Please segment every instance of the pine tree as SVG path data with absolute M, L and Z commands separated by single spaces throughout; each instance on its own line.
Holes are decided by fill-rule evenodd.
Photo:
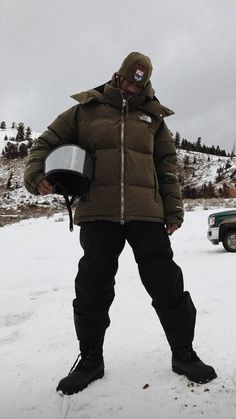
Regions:
M 200 196 L 198 197 L 203 198 L 201 197 L 205 198 L 206 196 L 206 184 L 204 184 L 206 183 L 202 184 L 201 189 L 199 193 Z
M 184 162 L 184 167 L 186 168 L 189 164 L 189 156 L 186 154 L 184 157 L 183 164 Z
M 8 142 L 4 149 L 3 148 L 2 155 L 5 157 L 9 159 L 14 159 L 18 157 L 19 156 L 18 145 L 19 144 L 13 144 L 15 143 Z
M 216 196 L 215 192 L 214 187 L 211 181 L 210 181 L 207 186 L 207 196 L 208 198 L 212 198 L 216 197 Z
M 208 151 L 206 146 L 203 144 L 201 148 L 201 152 L 205 154 L 207 154 Z
M 175 146 L 176 148 L 180 148 L 180 135 L 178 131 L 177 131 L 175 135 L 174 142 L 175 140 Z
M 30 149 L 31 149 L 31 148 L 33 145 L 33 140 L 30 138 L 27 143 L 27 148 Z
M 226 170 L 230 168 L 231 168 L 231 164 L 229 160 L 226 162 L 226 167 L 225 165 Z
M 26 131 L 25 140 L 30 141 L 28 140 L 32 139 L 32 132 L 30 127 L 27 127 Z
M 12 123 L 11 129 L 16 129 L 16 124 L 17 123 L 13 122 Z
M 2 121 L 0 125 L 0 128 L 4 130 L 5 128 L 6 130 L 6 125 L 5 121 Z
M 27 156 L 28 152 L 28 148 L 26 144 L 25 143 L 21 143 L 19 147 L 19 157 L 23 158 L 23 157 Z
M 191 191 L 191 197 L 192 199 L 196 199 L 198 197 L 197 190 L 193 187 Z
M 234 143 L 231 154 L 230 155 L 230 156 L 232 160 L 235 156 L 236 158 L 235 151 L 235 143 Z
M 202 148 L 201 143 L 201 137 L 198 137 L 197 141 L 196 142 L 196 151 L 200 152 L 201 150 L 201 146 Z
M 222 181 L 223 179 L 223 169 L 221 166 L 217 168 L 217 176 L 215 180 L 216 183 L 218 183 Z
M 223 197 L 228 198 L 229 196 L 229 186 L 225 183 L 223 183 Z
M 24 123 L 20 122 L 17 129 L 16 141 L 19 142 L 24 141 L 25 139 L 25 132 Z
M 219 145 L 217 145 L 216 150 L 216 155 L 220 156 L 221 154 L 220 148 Z

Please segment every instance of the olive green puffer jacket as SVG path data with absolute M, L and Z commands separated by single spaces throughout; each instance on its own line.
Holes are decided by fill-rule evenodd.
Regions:
M 150 81 L 140 95 L 133 94 L 128 99 L 124 98 L 121 90 L 110 83 L 88 91 L 72 96 L 79 104 L 62 113 L 56 119 L 38 139 L 36 144 L 31 150 L 25 171 L 24 180 L 26 188 L 33 194 L 38 194 L 38 184 L 44 176 L 44 161 L 49 152 L 58 146 L 65 144 L 76 144 L 87 151 L 92 152 L 95 157 L 95 167 L 94 178 L 87 197 L 78 203 L 75 214 L 75 224 L 85 221 L 104 220 L 113 221 L 122 223 L 133 220 L 141 220 L 180 224 L 183 220 L 183 209 L 180 190 L 177 178 L 176 163 L 176 152 L 173 139 L 163 119 L 163 118 L 174 113 L 161 105 L 154 96 Z

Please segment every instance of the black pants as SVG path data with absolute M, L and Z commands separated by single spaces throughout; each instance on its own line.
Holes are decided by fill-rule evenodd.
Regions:
M 158 315 L 171 348 L 176 348 L 191 344 L 194 336 L 196 310 L 188 292 L 183 290 L 183 277 L 181 269 L 173 260 L 173 254 L 168 236 L 162 224 L 154 222 L 136 221 L 128 222 L 123 225 L 119 223 L 103 221 L 81 223 L 80 238 L 81 245 L 84 250 L 84 255 L 79 262 L 79 269 L 75 281 L 76 298 L 73 302 L 75 326 L 78 339 L 82 345 L 94 346 L 103 340 L 106 329 L 110 323 L 108 312 L 114 297 L 115 276 L 118 268 L 118 258 L 124 247 L 126 239 L 132 248 L 142 282 L 152 299 L 152 304 Z M 132 294 L 129 298 L 132 305 Z

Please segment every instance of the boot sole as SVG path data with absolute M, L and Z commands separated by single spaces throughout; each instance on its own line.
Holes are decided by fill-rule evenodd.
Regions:
M 200 384 L 204 384 L 216 378 L 217 376 L 215 372 L 213 372 L 206 378 L 201 379 L 191 375 L 187 374 L 181 370 L 174 366 L 172 366 L 172 371 L 178 374 L 179 375 L 185 375 L 189 381 L 191 381 Z
M 62 392 L 63 395 L 71 395 L 76 394 L 82 391 L 87 388 L 89 384 L 93 383 L 95 381 L 104 377 L 104 370 L 103 372 L 99 372 L 94 378 L 82 387 L 78 388 L 80 389 L 75 390 L 72 392 L 63 392 L 62 389 L 61 389 L 57 387 L 57 389 L 55 389 L 59 392 Z

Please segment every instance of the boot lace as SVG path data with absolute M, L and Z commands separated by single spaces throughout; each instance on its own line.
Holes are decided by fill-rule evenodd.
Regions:
M 75 369 L 79 362 L 79 360 L 82 356 L 80 352 L 76 359 L 73 365 L 70 370 L 68 375 L 70 375 Z
M 100 362 L 100 357 L 97 356 L 96 352 L 95 352 L 92 350 L 91 350 L 87 352 L 89 353 L 84 354 L 80 353 L 79 354 L 76 359 L 73 365 L 70 370 L 68 375 L 69 375 L 75 370 L 79 367 L 83 367 L 90 368 L 95 364 L 96 365 L 99 359 Z M 102 357 L 101 358 L 102 360 Z

